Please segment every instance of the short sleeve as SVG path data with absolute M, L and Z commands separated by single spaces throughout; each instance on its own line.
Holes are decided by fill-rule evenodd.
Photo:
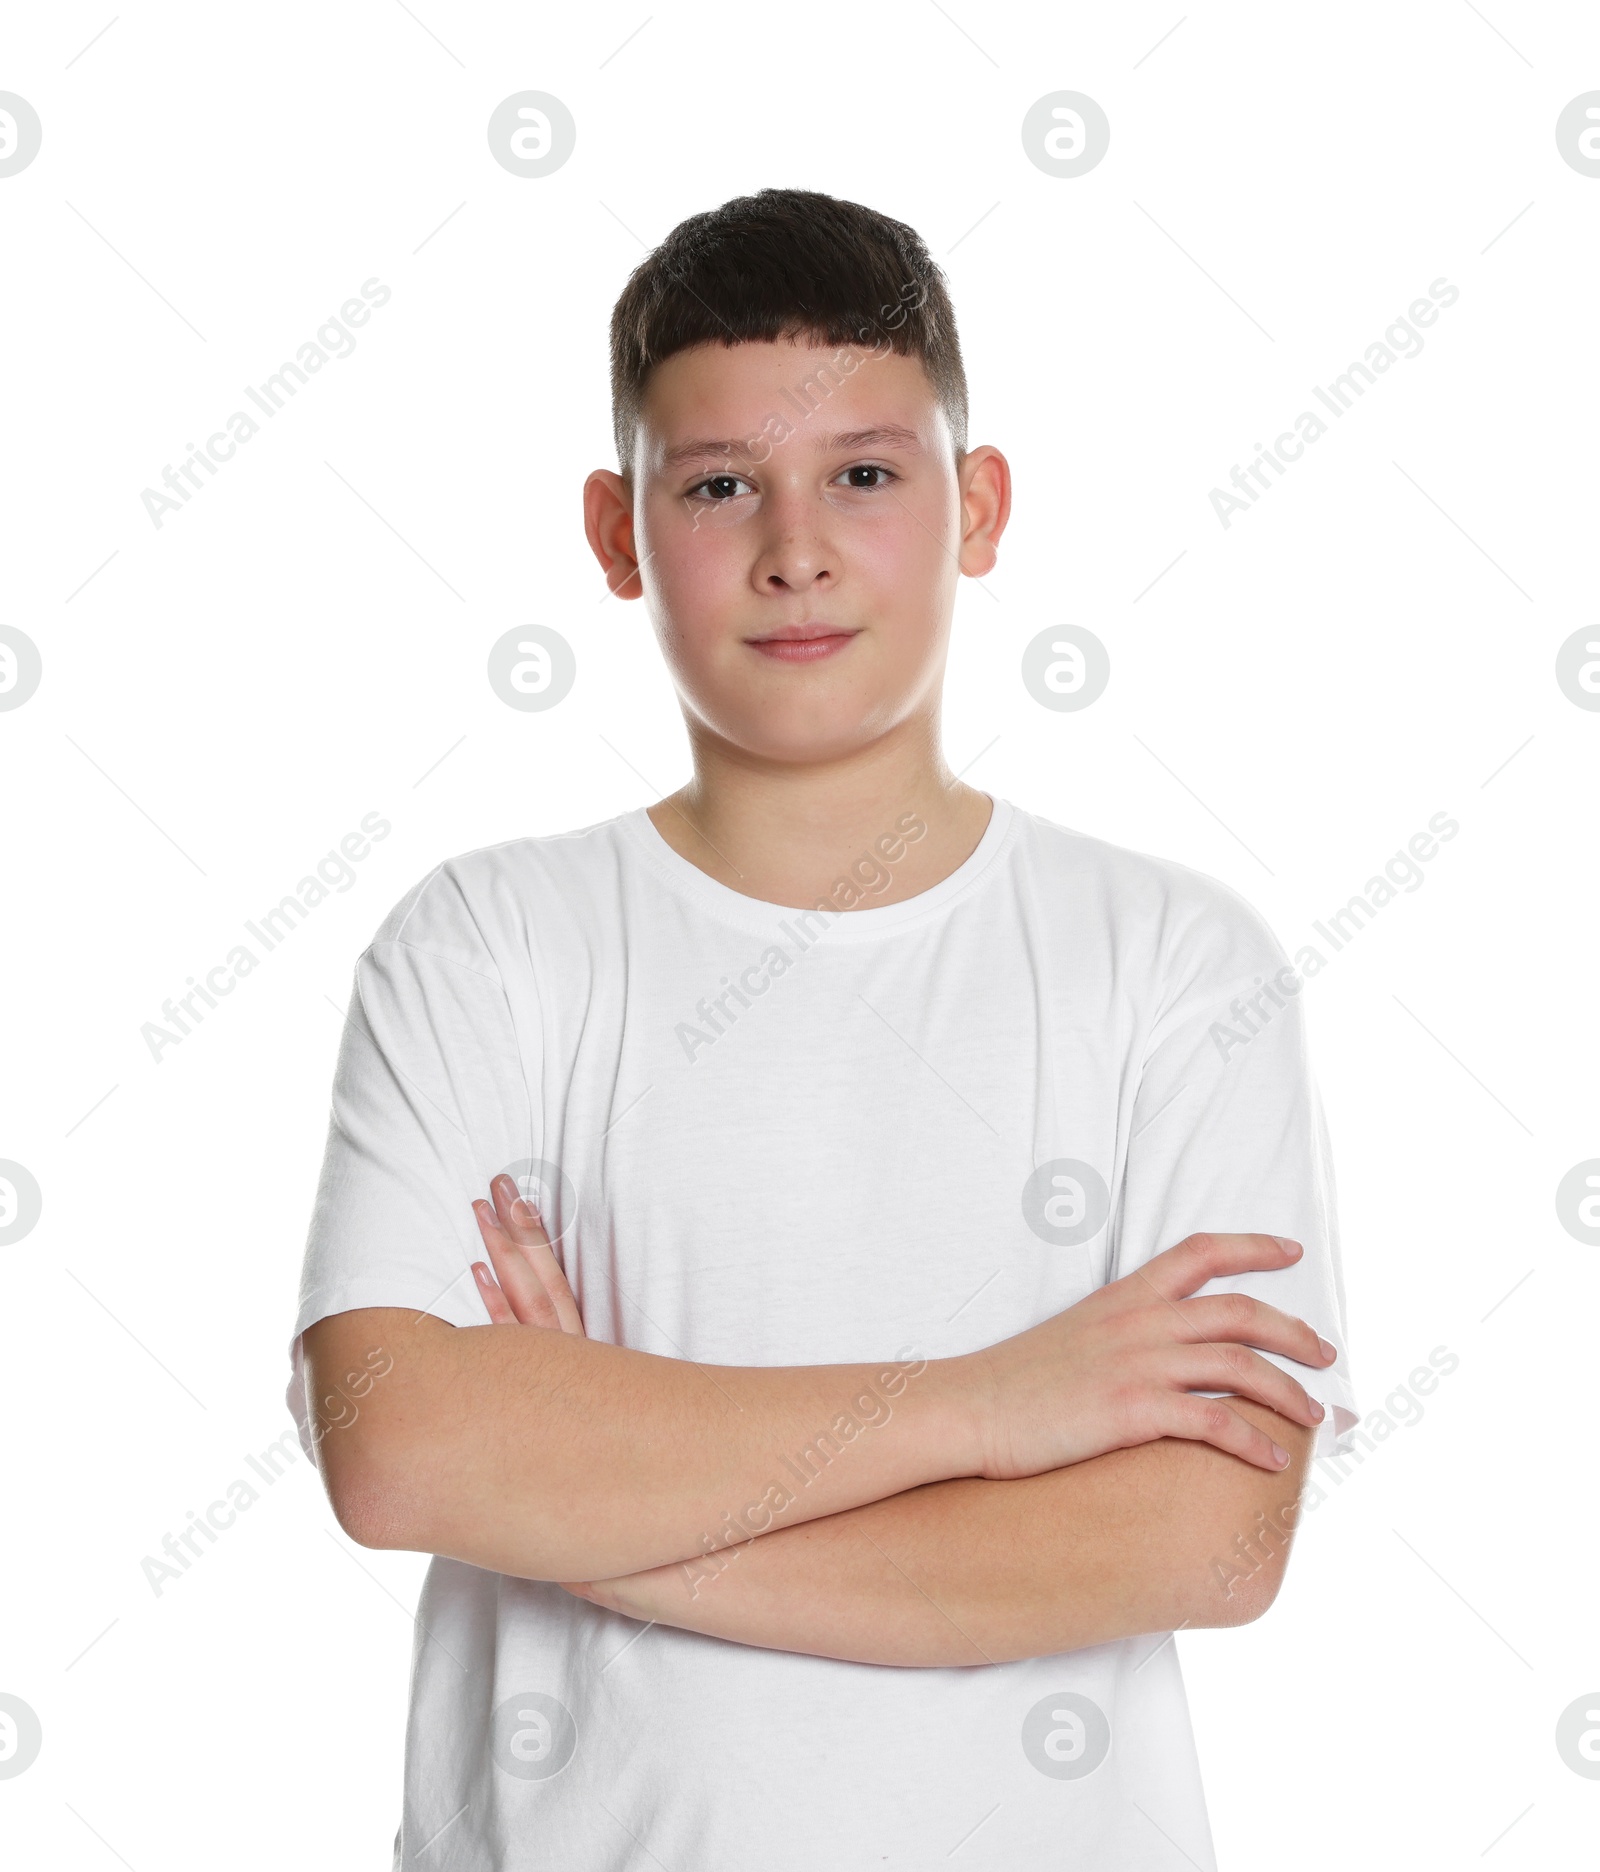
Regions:
M 298 1309 L 292 1336 L 288 1402 L 308 1456 L 311 1446 L 303 1399 L 300 1334 L 316 1320 L 341 1311 L 376 1306 L 416 1308 L 459 1326 L 489 1323 L 469 1265 L 484 1254 L 470 1202 L 487 1195 L 491 1177 L 532 1155 L 529 1082 L 504 987 L 481 942 L 428 938 L 430 920 L 396 912 L 358 962 L 334 1079 L 330 1123 L 304 1258 Z M 431 885 L 436 895 L 450 891 L 448 880 Z
M 1120 1278 L 1193 1233 L 1263 1233 L 1289 1237 L 1303 1244 L 1303 1257 L 1290 1267 L 1211 1280 L 1199 1293 L 1245 1292 L 1306 1321 L 1339 1350 L 1336 1364 L 1321 1370 L 1269 1351 L 1261 1353 L 1323 1403 L 1327 1414 L 1317 1430 L 1313 1453 L 1326 1455 L 1359 1417 L 1348 1361 L 1335 1188 L 1327 1128 L 1308 1057 L 1301 978 L 1259 915 L 1234 894 L 1214 885 L 1215 896 L 1192 908 L 1173 943 L 1165 972 L 1164 1003 L 1151 1028 L 1135 1098 L 1121 1197 L 1114 1222 L 1111 1278 Z

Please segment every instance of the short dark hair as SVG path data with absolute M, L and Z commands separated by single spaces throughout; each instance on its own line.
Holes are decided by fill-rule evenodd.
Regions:
M 610 336 L 613 426 L 621 472 L 630 476 L 644 389 L 652 369 L 674 354 L 697 345 L 803 338 L 821 345 L 869 344 L 919 358 L 948 420 L 958 460 L 967 448 L 968 392 L 951 302 L 943 275 L 914 229 L 867 207 L 813 191 L 769 188 L 683 220 L 635 269 L 614 306 Z

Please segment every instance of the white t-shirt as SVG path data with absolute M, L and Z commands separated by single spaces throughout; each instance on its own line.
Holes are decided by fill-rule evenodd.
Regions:
M 641 809 L 570 835 L 518 839 L 445 862 L 399 901 L 358 963 L 295 1326 L 290 1401 L 310 1453 L 299 1381 L 299 1333 L 324 1315 L 366 1306 L 416 1307 L 459 1325 L 487 1323 L 468 1263 L 484 1256 L 470 1204 L 502 1169 L 536 1182 L 590 1336 L 677 1358 L 738 1365 L 862 1362 L 962 1354 L 1034 1325 L 1199 1229 L 1287 1234 L 1306 1246 L 1295 1266 L 1225 1281 L 1306 1319 L 1341 1352 L 1326 1372 L 1276 1359 L 1328 1407 L 1318 1450 L 1355 1422 L 1326 1131 L 1307 1066 L 1298 980 L 1261 917 L 1231 890 L 1190 870 L 1063 829 L 998 799 L 981 843 L 952 875 L 911 900 L 854 910 L 922 825 L 902 818 L 823 912 L 769 905 L 717 883 L 673 851 Z M 1153 1635 L 993 1667 L 893 1668 L 779 1652 L 629 1620 L 541 1583 L 434 1558 L 419 1605 L 397 1866 L 601 1872 L 759 1864 L 764 1872 L 874 1872 L 951 1865 L 1005 1872 L 1061 1863 L 1136 1872 L 1215 1864 L 1175 1642 Z

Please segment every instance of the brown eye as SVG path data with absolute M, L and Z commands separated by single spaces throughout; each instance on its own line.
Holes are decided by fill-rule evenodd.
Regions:
M 851 478 L 849 485 L 861 491 L 875 491 L 892 477 L 892 472 L 880 466 L 872 464 L 855 464 L 844 472 Z M 854 480 L 856 476 L 882 477 L 882 479 L 864 480 Z
M 710 500 L 714 504 L 723 503 L 737 496 L 743 479 L 726 473 L 706 479 L 690 490 L 691 494 Z

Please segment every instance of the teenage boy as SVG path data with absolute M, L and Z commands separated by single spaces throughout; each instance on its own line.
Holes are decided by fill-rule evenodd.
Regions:
M 939 747 L 940 693 L 957 578 L 988 573 L 1010 510 L 1009 465 L 993 446 L 968 447 L 966 385 L 945 283 L 911 228 L 812 192 L 769 190 L 683 222 L 629 279 L 611 324 L 617 472 L 594 471 L 584 489 L 588 538 L 617 597 L 643 597 L 684 707 L 695 771 L 678 794 L 579 832 L 507 842 L 444 862 L 403 897 L 359 961 L 303 1279 L 290 1398 L 345 1532 L 360 1544 L 434 1554 L 417 1619 L 398 1867 L 814 1871 L 1073 1865 L 1123 1872 L 1214 1864 L 1173 1630 L 1254 1620 L 1277 1592 L 1310 1449 L 1353 1422 L 1329 1164 L 1293 972 L 1261 918 L 1231 890 L 1192 871 L 1066 830 L 959 782 Z

